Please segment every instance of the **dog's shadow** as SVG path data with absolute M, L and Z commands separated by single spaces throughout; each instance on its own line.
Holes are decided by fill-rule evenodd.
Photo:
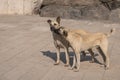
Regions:
M 44 54 L 43 55 L 48 57 L 54 60 L 55 62 L 57 60 L 57 56 L 55 52 L 47 51 L 39 51 Z M 66 60 L 64 52 L 60 52 L 60 60 L 64 63 L 66 63 Z
M 47 51 L 39 51 L 44 54 L 43 55 L 48 57 L 54 60 L 55 62 L 57 59 L 57 57 L 55 52 Z M 87 55 L 86 54 L 85 59 L 83 55 L 80 55 L 81 59 L 80 61 L 82 62 L 85 61 L 91 61 L 91 55 Z M 60 59 L 65 65 L 66 61 L 65 54 L 64 52 L 60 52 Z M 70 65 L 74 64 L 73 63 L 73 59 L 74 53 L 73 52 L 69 52 L 70 60 Z M 95 62 L 93 63 L 96 63 L 102 65 L 101 61 L 100 63 L 95 57 L 94 59 Z M 97 56 L 99 55 L 97 54 L 93 55 L 96 57 Z

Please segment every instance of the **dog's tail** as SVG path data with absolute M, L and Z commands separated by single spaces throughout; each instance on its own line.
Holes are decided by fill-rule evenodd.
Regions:
M 108 37 L 109 37 L 114 33 L 116 29 L 114 28 L 112 28 L 109 33 L 104 34 Z

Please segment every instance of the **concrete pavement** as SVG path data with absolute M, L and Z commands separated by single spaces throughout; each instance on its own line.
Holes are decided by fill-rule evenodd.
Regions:
M 103 63 L 101 55 L 97 53 L 95 53 L 95 57 L 97 61 L 96 63 L 89 63 L 90 57 L 89 53 L 88 55 L 87 55 L 85 60 L 81 62 L 80 71 L 78 72 L 73 72 L 72 70 L 68 70 L 68 68 L 64 67 L 65 59 L 64 50 L 61 51 L 61 63 L 57 66 L 53 65 L 56 59 L 55 48 L 53 44 L 53 41 L 51 33 L 49 30 L 49 26 L 46 21 L 51 18 L 44 18 L 37 16 L 8 16 L 2 15 L 4 16 L 0 16 L 0 80 L 119 80 L 120 78 L 120 60 L 119 62 L 120 54 L 120 42 L 119 44 L 120 36 L 120 24 L 103 21 L 97 21 L 77 20 L 62 20 L 62 25 L 68 27 L 76 29 L 84 29 L 93 32 L 109 32 L 110 29 L 114 27 L 116 30 L 115 34 L 110 37 L 109 40 L 109 49 L 108 51 L 110 55 L 110 69 L 108 70 L 104 70 L 104 66 L 103 68 L 98 62 Z

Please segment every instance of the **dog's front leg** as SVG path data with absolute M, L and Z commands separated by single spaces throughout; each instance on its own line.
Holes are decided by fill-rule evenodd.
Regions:
M 58 65 L 60 62 L 60 49 L 61 48 L 57 47 L 56 48 L 57 59 L 54 65 Z
M 92 59 L 90 62 L 92 63 L 95 62 L 95 58 L 94 53 L 92 49 L 87 50 L 90 52 Z
M 73 64 L 71 68 L 70 67 L 71 70 L 75 68 L 76 64 L 76 55 L 74 53 L 73 60 Z
M 54 44 L 56 48 L 57 59 L 55 63 L 54 64 L 54 65 L 58 65 L 60 62 L 60 48 L 56 40 L 54 40 Z
M 69 65 L 69 55 L 68 48 L 66 47 L 64 48 L 65 50 L 66 62 L 65 67 L 68 67 Z
M 80 65 L 80 55 L 79 51 L 75 51 L 76 63 L 76 69 L 73 71 L 78 72 L 79 71 Z

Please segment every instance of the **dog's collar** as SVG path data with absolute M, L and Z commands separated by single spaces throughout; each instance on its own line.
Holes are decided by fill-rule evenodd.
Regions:
M 59 30 L 60 32 L 60 29 L 64 28 L 62 26 L 57 29 L 52 30 L 55 32 L 53 33 L 55 33 L 59 35 L 60 35 Z
M 58 31 L 61 29 L 65 28 L 61 26 L 61 27 L 58 28 Z

